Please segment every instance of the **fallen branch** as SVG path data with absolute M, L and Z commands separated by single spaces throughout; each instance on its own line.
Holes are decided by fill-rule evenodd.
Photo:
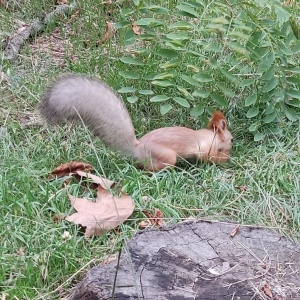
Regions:
M 17 58 L 19 53 L 22 46 L 30 37 L 34 36 L 38 33 L 43 31 L 43 29 L 57 17 L 64 14 L 68 15 L 78 8 L 79 6 L 77 2 L 73 2 L 72 4 L 68 5 L 61 5 L 57 6 L 53 12 L 47 14 L 41 19 L 35 20 L 32 24 L 27 27 L 22 28 L 21 30 L 19 29 L 18 33 L 14 36 L 7 42 L 5 47 L 4 54 L 5 59 L 10 60 L 8 61 L 13 61 Z

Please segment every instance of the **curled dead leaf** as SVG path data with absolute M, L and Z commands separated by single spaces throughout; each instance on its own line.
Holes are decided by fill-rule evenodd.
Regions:
M 155 208 L 153 212 L 148 211 L 146 210 L 142 211 L 146 216 L 148 219 L 143 221 L 140 223 L 140 227 L 145 228 L 149 227 L 150 226 L 161 227 L 165 224 L 164 219 L 163 213 L 158 209 Z
M 97 236 L 101 235 L 106 230 L 110 230 L 118 226 L 130 216 L 134 210 L 135 206 L 130 196 L 122 193 L 121 197 L 116 197 L 112 195 L 104 188 L 99 185 L 97 191 L 97 202 L 93 202 L 89 200 L 75 197 L 69 194 L 69 197 L 71 204 L 77 212 L 66 218 L 67 221 L 86 227 L 84 236 L 88 238 L 94 235 Z
M 115 30 L 112 22 L 106 22 L 106 31 L 104 35 L 97 44 L 100 45 L 108 41 L 112 36 Z
M 62 164 L 56 168 L 51 172 L 50 177 L 55 177 L 60 178 L 66 176 L 72 175 L 78 171 L 90 172 L 90 171 L 94 170 L 93 166 L 87 163 L 75 161 L 71 161 L 73 162 L 70 162 Z
M 268 285 L 265 284 L 264 287 L 263 285 L 261 289 L 262 291 L 268 298 L 272 298 L 273 296 L 271 290 Z
M 152 224 L 150 220 L 144 220 L 140 222 L 139 225 L 140 227 L 144 229 L 152 226 Z
M 114 182 L 105 178 L 89 173 L 82 171 L 79 170 L 75 173 L 82 177 L 85 177 L 90 179 L 95 183 L 99 185 L 103 188 L 107 190 L 107 189 L 111 188 L 114 184 Z
M 54 223 L 58 223 L 62 221 L 64 218 L 65 220 L 66 214 L 62 213 L 58 214 L 55 214 L 52 218 L 52 219 Z
M 141 34 L 141 30 L 142 30 L 140 26 L 136 25 L 133 23 L 131 26 L 133 31 L 136 35 L 140 35 Z

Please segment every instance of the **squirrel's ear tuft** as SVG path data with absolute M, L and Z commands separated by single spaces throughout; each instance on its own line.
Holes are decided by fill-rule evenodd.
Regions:
M 209 129 L 213 130 L 220 136 L 221 140 L 224 140 L 224 131 L 225 131 L 227 127 L 227 123 L 226 119 L 224 115 L 221 111 L 215 111 L 210 120 L 208 126 Z

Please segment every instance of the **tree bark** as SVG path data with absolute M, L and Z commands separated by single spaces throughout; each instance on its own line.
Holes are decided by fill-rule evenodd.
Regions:
M 104 299 L 129 300 L 133 299 L 162 300 L 190 300 L 194 299 L 209 300 L 217 299 L 230 300 L 271 299 L 275 300 L 292 299 L 300 299 L 300 246 L 270 230 L 266 229 L 246 226 L 240 226 L 235 236 L 231 237 L 231 233 L 237 224 L 220 222 L 205 222 L 182 223 L 172 227 L 159 230 L 147 230 L 140 233 L 127 243 L 122 252 L 119 264 L 117 260 L 105 265 L 96 266 L 88 272 L 74 290 L 69 299 L 74 300 L 100 300 Z M 116 281 L 114 285 L 115 275 Z

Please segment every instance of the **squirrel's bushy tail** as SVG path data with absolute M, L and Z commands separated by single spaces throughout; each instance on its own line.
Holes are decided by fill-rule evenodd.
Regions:
M 63 76 L 54 82 L 46 91 L 43 96 L 40 110 L 45 119 L 51 124 L 56 124 L 66 120 L 82 120 L 94 134 L 100 138 L 103 143 L 125 154 L 131 154 L 134 148 L 138 142 L 135 135 L 131 119 L 121 99 L 106 85 L 97 79 L 79 75 L 72 74 Z

